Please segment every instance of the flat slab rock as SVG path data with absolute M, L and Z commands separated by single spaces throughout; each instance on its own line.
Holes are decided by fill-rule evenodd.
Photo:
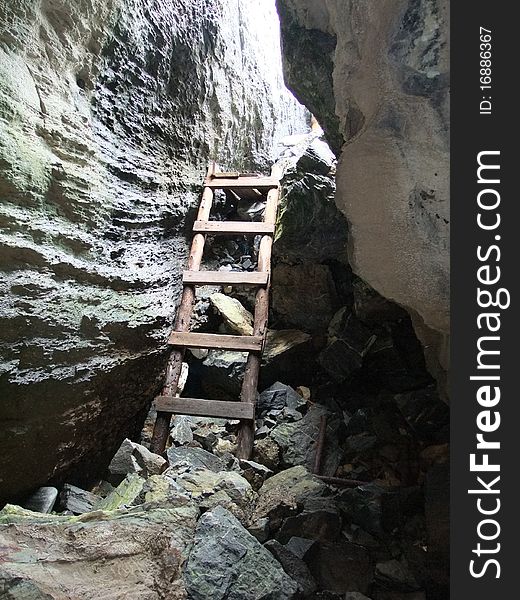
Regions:
M 290 600 L 296 597 L 298 586 L 284 571 L 281 566 L 273 557 L 240 523 L 230 512 L 220 506 L 202 515 L 197 525 L 194 543 L 184 573 L 188 597 L 193 600 Z
M 221 316 L 226 324 L 231 328 L 233 332 L 242 335 L 253 335 L 253 315 L 236 299 L 221 293 L 214 293 L 210 298 L 211 303 Z
M 142 506 L 125 512 L 98 512 L 78 517 L 68 517 L 35 513 L 8 504 L 0 513 L 0 545 L 3 549 L 2 568 L 0 578 L 0 597 L 21 600 L 61 600 L 99 598 L 106 600 L 180 600 L 186 597 L 181 567 L 187 556 L 195 528 L 198 511 L 192 503 L 176 508 L 147 508 Z
M 64 509 L 68 510 L 75 514 L 87 513 L 92 510 L 93 506 L 97 504 L 101 499 L 99 496 L 90 492 L 69 484 L 65 484 L 60 494 L 60 502 Z

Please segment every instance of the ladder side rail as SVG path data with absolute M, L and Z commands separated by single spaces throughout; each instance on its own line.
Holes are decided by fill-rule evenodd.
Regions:
M 247 359 L 240 397 L 240 402 L 255 404 L 261 360 L 261 353 L 254 353 L 250 352 Z M 269 308 L 269 298 L 270 280 L 267 287 L 258 289 L 255 300 L 255 307 L 253 335 L 265 337 L 267 333 L 267 328 Z M 237 447 L 237 457 L 247 459 L 251 457 L 254 441 L 255 423 L 254 419 L 246 421 L 241 421 L 238 432 Z M 261 240 L 259 250 L 257 271 L 270 273 L 273 236 L 269 235 L 264 235 Z M 264 216 L 264 221 L 275 225 L 279 194 L 279 187 L 271 189 L 268 193 Z
M 185 348 L 176 348 L 171 353 L 168 361 L 164 386 L 162 392 L 162 396 L 175 396 L 181 372 Z M 188 331 L 195 299 L 195 287 L 191 285 L 184 285 L 181 300 L 177 311 L 173 331 Z M 151 451 L 160 454 L 164 452 L 168 438 L 172 414 L 158 411 L 150 446 Z M 202 260 L 205 242 L 205 235 L 197 232 L 193 237 L 188 262 L 188 271 L 199 271 Z M 203 192 L 197 216 L 198 220 L 208 220 L 212 206 L 214 194 L 212 189 L 206 186 Z

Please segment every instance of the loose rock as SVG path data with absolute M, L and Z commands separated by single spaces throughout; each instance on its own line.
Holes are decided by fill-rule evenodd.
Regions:
M 240 460 L 239 465 L 242 471 L 243 475 L 249 482 L 255 490 L 259 489 L 267 478 L 273 475 L 273 471 L 267 467 L 259 463 L 248 460 Z
M 24 503 L 23 507 L 28 510 L 35 512 L 50 513 L 54 506 L 58 496 L 58 490 L 53 487 L 41 487 L 32 494 Z
M 192 442 L 194 438 L 191 426 L 191 422 L 189 417 L 184 416 L 180 415 L 175 417 L 170 433 L 170 437 L 174 445 L 183 445 L 188 444 Z
M 174 473 L 178 474 L 196 469 L 206 469 L 216 473 L 225 470 L 225 465 L 223 461 L 209 452 L 200 448 L 184 447 L 176 448 L 172 447 L 167 450 L 168 460 L 170 467 L 166 473 L 170 476 Z
M 160 473 L 166 464 L 166 460 L 162 457 L 151 452 L 145 447 L 128 439 L 125 439 L 112 460 L 109 466 L 109 472 L 115 478 L 121 478 L 131 473 L 141 474 L 144 477 L 154 474 Z
M 316 591 L 317 587 L 316 583 L 304 561 L 292 552 L 291 548 L 286 545 L 281 544 L 275 540 L 269 540 L 265 546 L 281 564 L 284 570 L 292 579 L 298 583 L 301 592 L 306 596 Z
M 112 511 L 120 508 L 129 507 L 142 492 L 145 481 L 142 477 L 135 473 L 130 473 L 125 478 L 106 498 L 102 499 L 95 503 L 94 508 L 96 510 L 107 510 Z
M 221 293 L 215 293 L 210 297 L 210 301 L 213 306 L 219 313 L 228 327 L 234 332 L 240 335 L 253 335 L 253 315 L 243 307 L 243 305 L 236 299 Z
M 307 563 L 311 572 L 322 589 L 341 594 L 354 591 L 366 593 L 373 579 L 372 567 L 368 553 L 364 548 L 342 540 L 331 542 L 321 542 L 313 546 L 308 558 Z
M 341 420 L 321 405 L 313 404 L 301 420 L 293 423 L 282 423 L 274 427 L 269 437 L 280 446 L 282 454 L 282 461 L 285 466 L 305 465 L 309 470 L 313 469 L 322 416 L 327 416 L 326 438 L 323 451 L 321 473 L 323 475 L 333 475 L 340 464 L 343 453 L 339 441 L 343 424 Z
M 375 577 L 380 584 L 390 588 L 396 589 L 404 592 L 418 590 L 420 586 L 411 572 L 405 559 L 400 561 L 393 559 L 388 561 L 377 563 L 375 570 Z
M 0 544 L 4 551 L 2 565 L 2 585 L 10 590 L 23 588 L 27 595 L 14 595 L 15 599 L 94 598 L 144 600 L 179 600 L 186 595 L 181 568 L 188 555 L 195 528 L 198 511 L 193 505 L 171 508 L 137 507 L 123 513 L 97 512 L 74 517 L 43 515 L 8 505 L 0 513 Z M 17 585 L 23 580 L 24 586 Z
M 60 494 L 60 503 L 64 509 L 68 510 L 75 514 L 87 513 L 92 510 L 94 505 L 101 501 L 100 497 L 85 490 L 69 484 L 65 484 Z
M 249 533 L 245 530 L 237 519 L 228 511 L 220 506 L 202 515 L 197 525 L 194 542 L 184 573 L 188 595 L 194 600 L 242 600 L 246 598 L 253 600 L 289 600 L 295 598 L 298 585 L 284 571 L 280 565 L 264 547 Z
M 260 416 L 272 410 L 281 410 L 287 407 L 296 410 L 300 410 L 306 407 L 307 403 L 303 397 L 290 387 L 280 382 L 276 382 L 260 394 L 257 403 L 257 414 Z

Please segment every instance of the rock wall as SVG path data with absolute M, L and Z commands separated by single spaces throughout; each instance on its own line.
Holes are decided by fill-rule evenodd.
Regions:
M 447 0 L 277 0 L 281 19 L 285 74 L 288 85 L 316 116 L 325 130 L 331 147 L 339 155 L 336 202 L 349 220 L 349 260 L 354 271 L 381 294 L 405 307 L 411 315 L 426 352 L 430 368 L 443 386 L 448 361 L 449 309 L 449 130 L 448 85 L 449 17 Z
M 165 360 L 164 344 L 179 292 L 181 267 L 186 255 L 185 217 L 198 203 L 201 181 L 209 158 L 217 157 L 230 167 L 265 169 L 272 161 L 274 145 L 282 135 L 306 128 L 306 114 L 283 86 L 275 0 L 256 4 L 243 0 L 80 0 L 71 3 L 61 0 L 0 2 L 0 288 L 0 432 L 0 499 L 11 499 L 47 481 L 89 479 L 104 467 L 124 437 L 132 434 L 158 387 Z

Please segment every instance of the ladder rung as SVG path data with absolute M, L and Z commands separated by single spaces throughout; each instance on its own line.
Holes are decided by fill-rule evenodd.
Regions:
M 261 336 L 241 336 L 185 332 L 171 332 L 168 343 L 172 345 L 181 346 L 192 348 L 213 348 L 222 350 L 226 349 L 246 352 L 253 351 L 262 351 L 263 339 Z
M 190 285 L 239 285 L 266 286 L 270 275 L 266 272 L 228 271 L 184 271 L 183 276 L 183 283 Z
M 187 398 L 183 398 L 167 396 L 160 396 L 155 399 L 155 407 L 157 411 L 174 413 L 186 415 L 213 417 L 232 419 L 246 419 L 250 420 L 254 419 L 255 406 L 251 403 L 236 401 L 227 401 Z
M 195 221 L 193 228 L 194 233 L 205 233 L 217 235 L 236 234 L 273 234 L 275 229 L 275 225 L 271 223 L 246 221 Z
M 237 178 L 220 178 L 210 179 L 205 182 L 206 187 L 219 189 L 228 188 L 252 188 L 262 190 L 278 187 L 279 183 L 278 179 L 267 177 L 239 177 Z
M 216 173 L 212 173 L 211 178 L 217 179 L 228 178 L 236 179 L 240 177 L 240 173 L 238 172 L 214 172 Z

